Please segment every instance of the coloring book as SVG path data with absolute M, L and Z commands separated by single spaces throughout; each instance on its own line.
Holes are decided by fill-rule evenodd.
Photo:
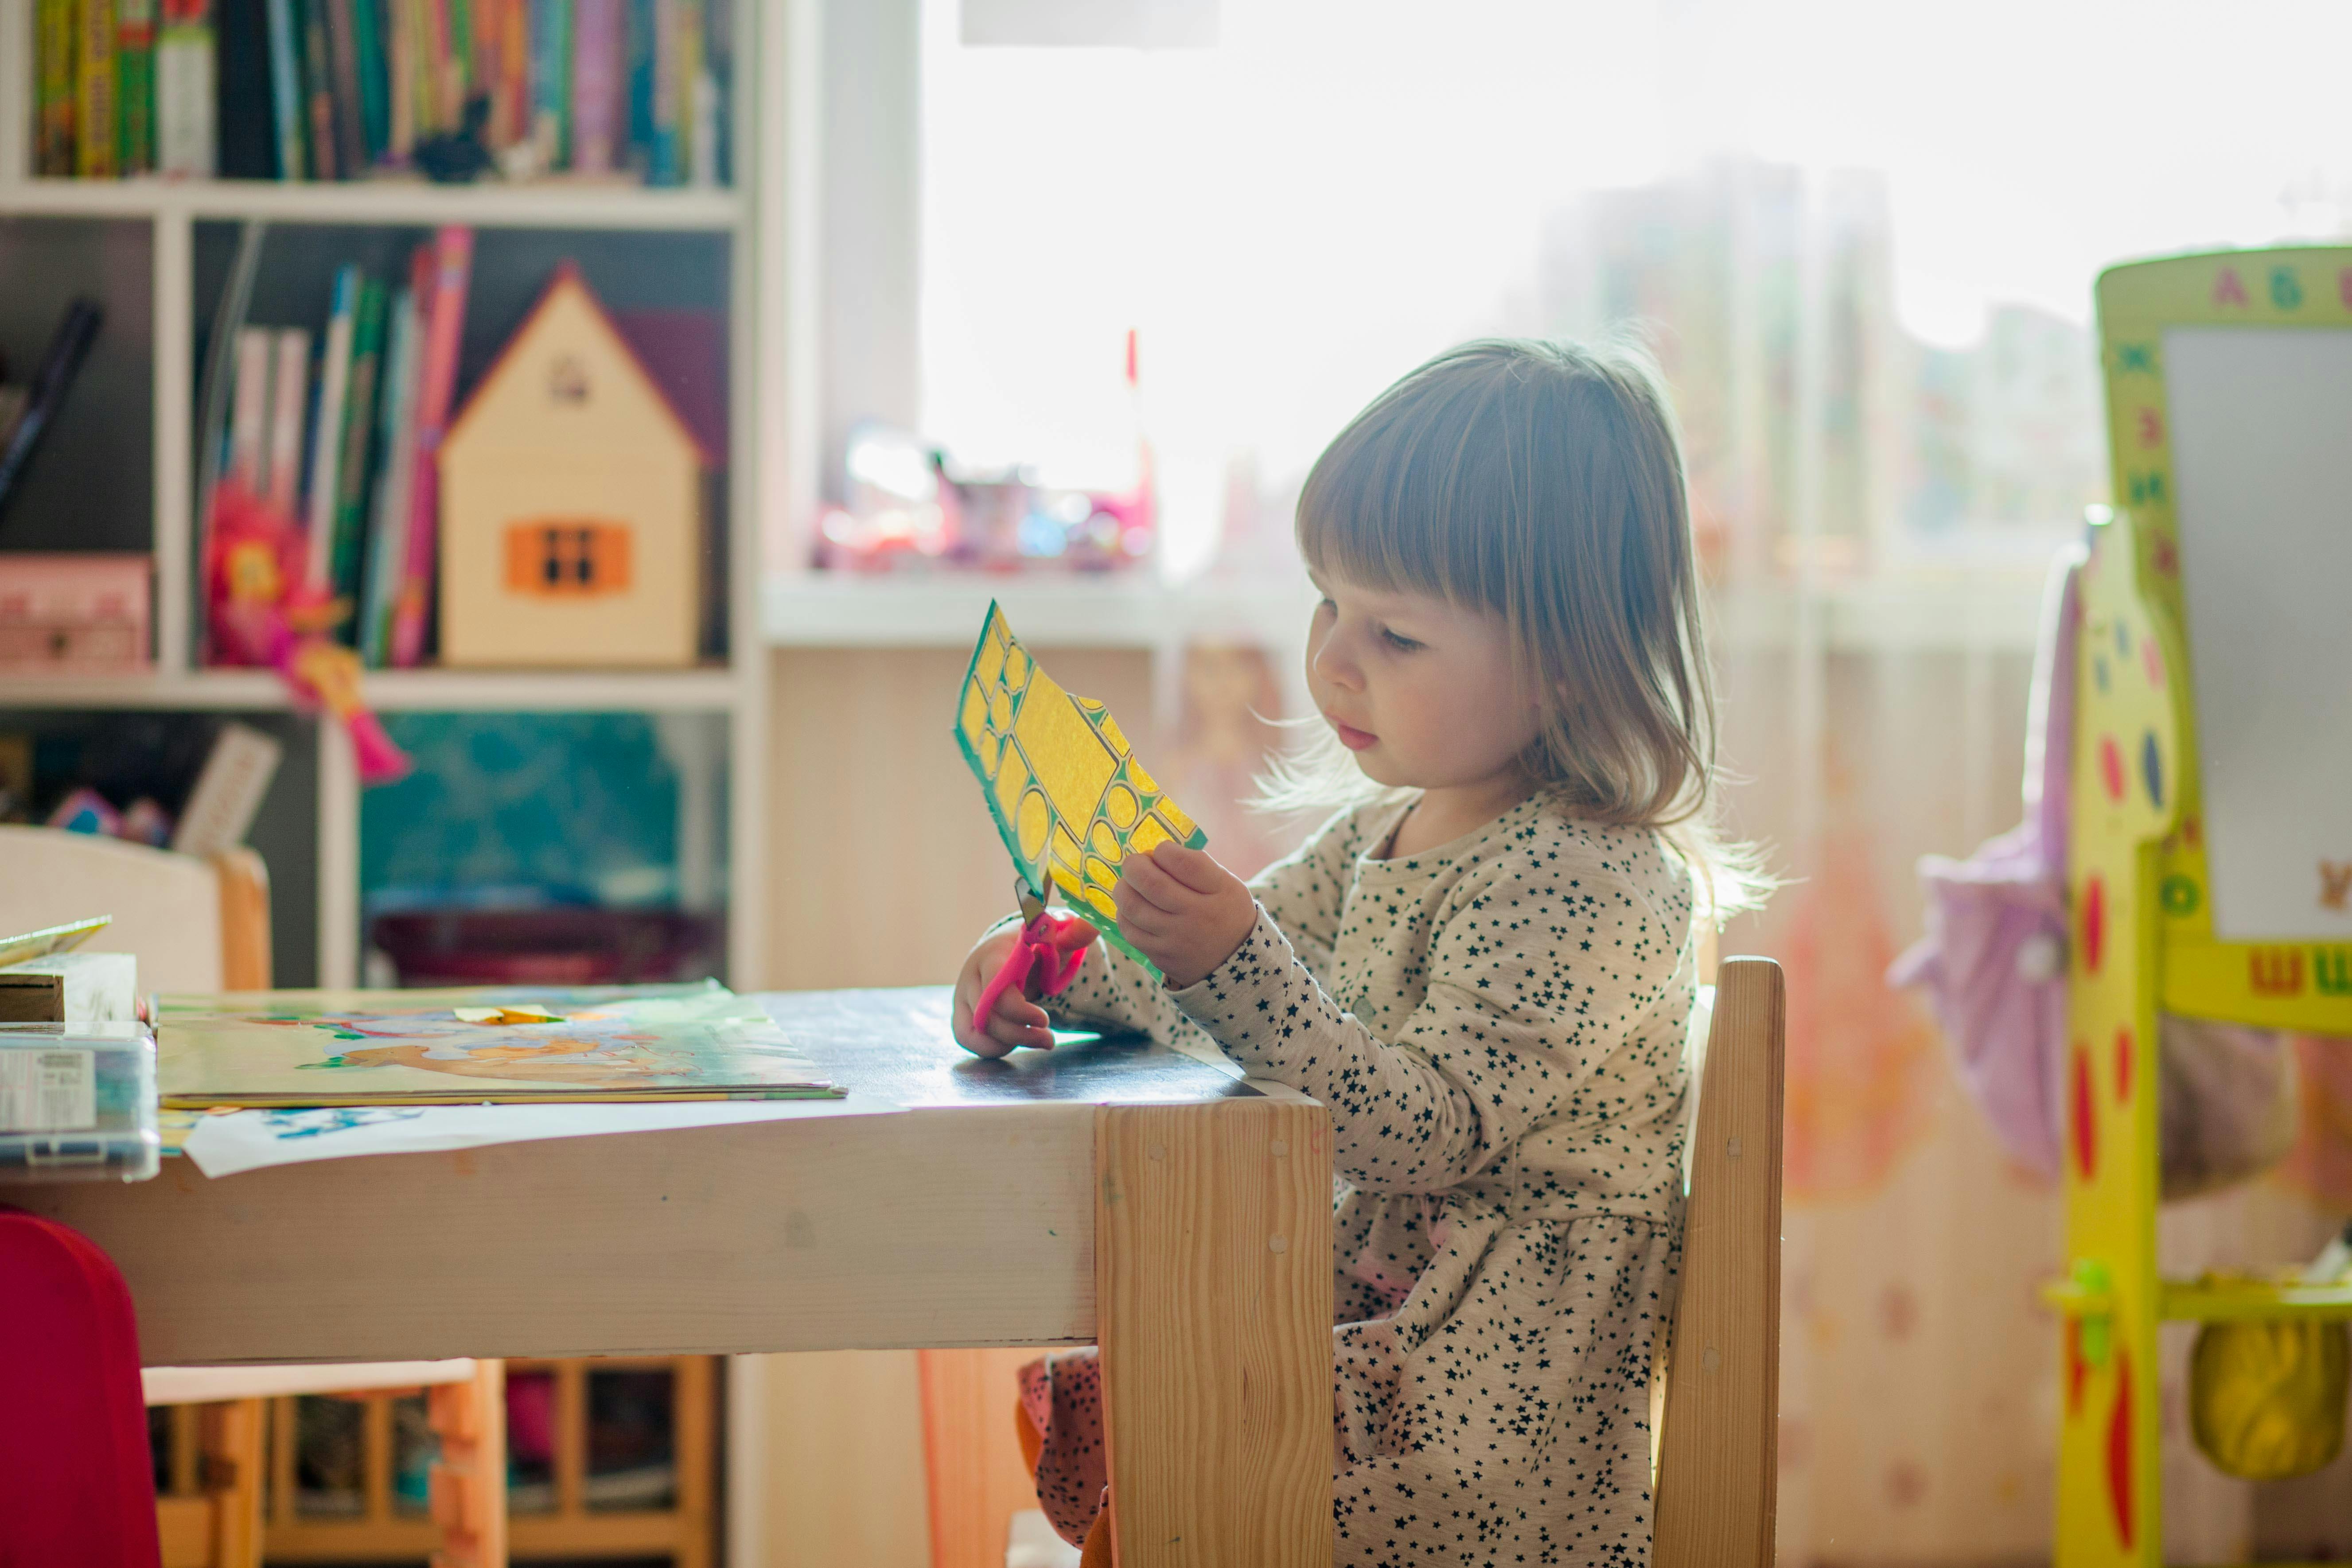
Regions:
M 756 1004 L 709 982 L 697 986 L 515 987 L 399 991 L 291 991 L 162 997 L 156 1012 L 159 1089 L 166 1106 L 310 1106 L 827 1096 L 835 1093 Z

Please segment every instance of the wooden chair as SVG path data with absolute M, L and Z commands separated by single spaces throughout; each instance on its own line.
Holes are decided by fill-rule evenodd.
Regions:
M 262 1550 L 262 1448 L 266 1396 L 296 1388 L 348 1392 L 433 1384 L 434 1426 L 442 1436 L 442 1458 L 436 1467 L 432 1511 L 448 1568 L 501 1568 L 506 1561 L 503 1410 L 500 1363 L 485 1361 L 455 1384 L 419 1373 L 419 1363 L 289 1368 L 146 1369 L 150 1405 L 164 1405 L 197 1388 L 204 1402 L 191 1416 L 177 1416 L 176 1468 L 158 1505 L 165 1568 L 259 1568 Z M 241 847 L 205 859 L 93 836 L 0 824 L 0 935 L 106 914 L 114 921 L 90 942 L 98 950 L 133 953 L 142 992 L 262 991 L 272 984 L 267 867 L 252 850 Z
M 1775 1545 L 1785 991 L 1781 969 L 1769 959 L 1743 957 L 1725 960 L 1719 968 L 1706 1054 L 1701 1066 L 1686 1215 L 1681 1287 L 1666 1370 L 1663 1441 L 1656 1480 L 1653 1563 L 1659 1568 L 1754 1568 L 1773 1562 Z

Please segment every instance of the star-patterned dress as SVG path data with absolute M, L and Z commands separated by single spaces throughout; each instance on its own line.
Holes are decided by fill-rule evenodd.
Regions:
M 1179 1044 L 1212 1043 L 1252 1075 L 1285 1082 L 1330 1107 L 1335 1159 L 1335 1561 L 1346 1564 L 1644 1564 L 1651 1546 L 1652 1357 L 1677 1278 L 1686 1038 L 1695 996 L 1691 870 L 1652 830 L 1591 826 L 1534 798 L 1461 838 L 1405 858 L 1383 858 L 1410 805 L 1391 803 L 1346 811 L 1250 884 L 1261 905 L 1254 929 L 1224 963 L 1193 985 L 1172 991 L 1099 945 L 1071 989 L 1047 1005 L 1058 1022 L 1136 1026 Z M 1080 1542 L 1100 1509 L 1105 1480 L 1093 1351 L 1034 1363 L 1023 1375 L 1023 1406 L 1045 1440 L 1035 1468 L 1041 1502 L 1064 1536 Z

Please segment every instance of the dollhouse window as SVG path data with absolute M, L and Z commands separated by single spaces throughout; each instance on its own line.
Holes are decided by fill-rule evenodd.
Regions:
M 575 597 L 624 591 L 630 580 L 629 529 L 622 525 L 605 522 L 562 521 L 511 524 L 507 531 L 507 585 L 511 592 L 542 597 Z

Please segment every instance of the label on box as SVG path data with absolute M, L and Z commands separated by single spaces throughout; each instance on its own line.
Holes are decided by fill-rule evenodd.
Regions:
M 88 1049 L 53 1048 L 49 1049 L 0 1049 L 0 1133 L 79 1131 L 96 1126 L 95 1081 L 95 1053 Z

